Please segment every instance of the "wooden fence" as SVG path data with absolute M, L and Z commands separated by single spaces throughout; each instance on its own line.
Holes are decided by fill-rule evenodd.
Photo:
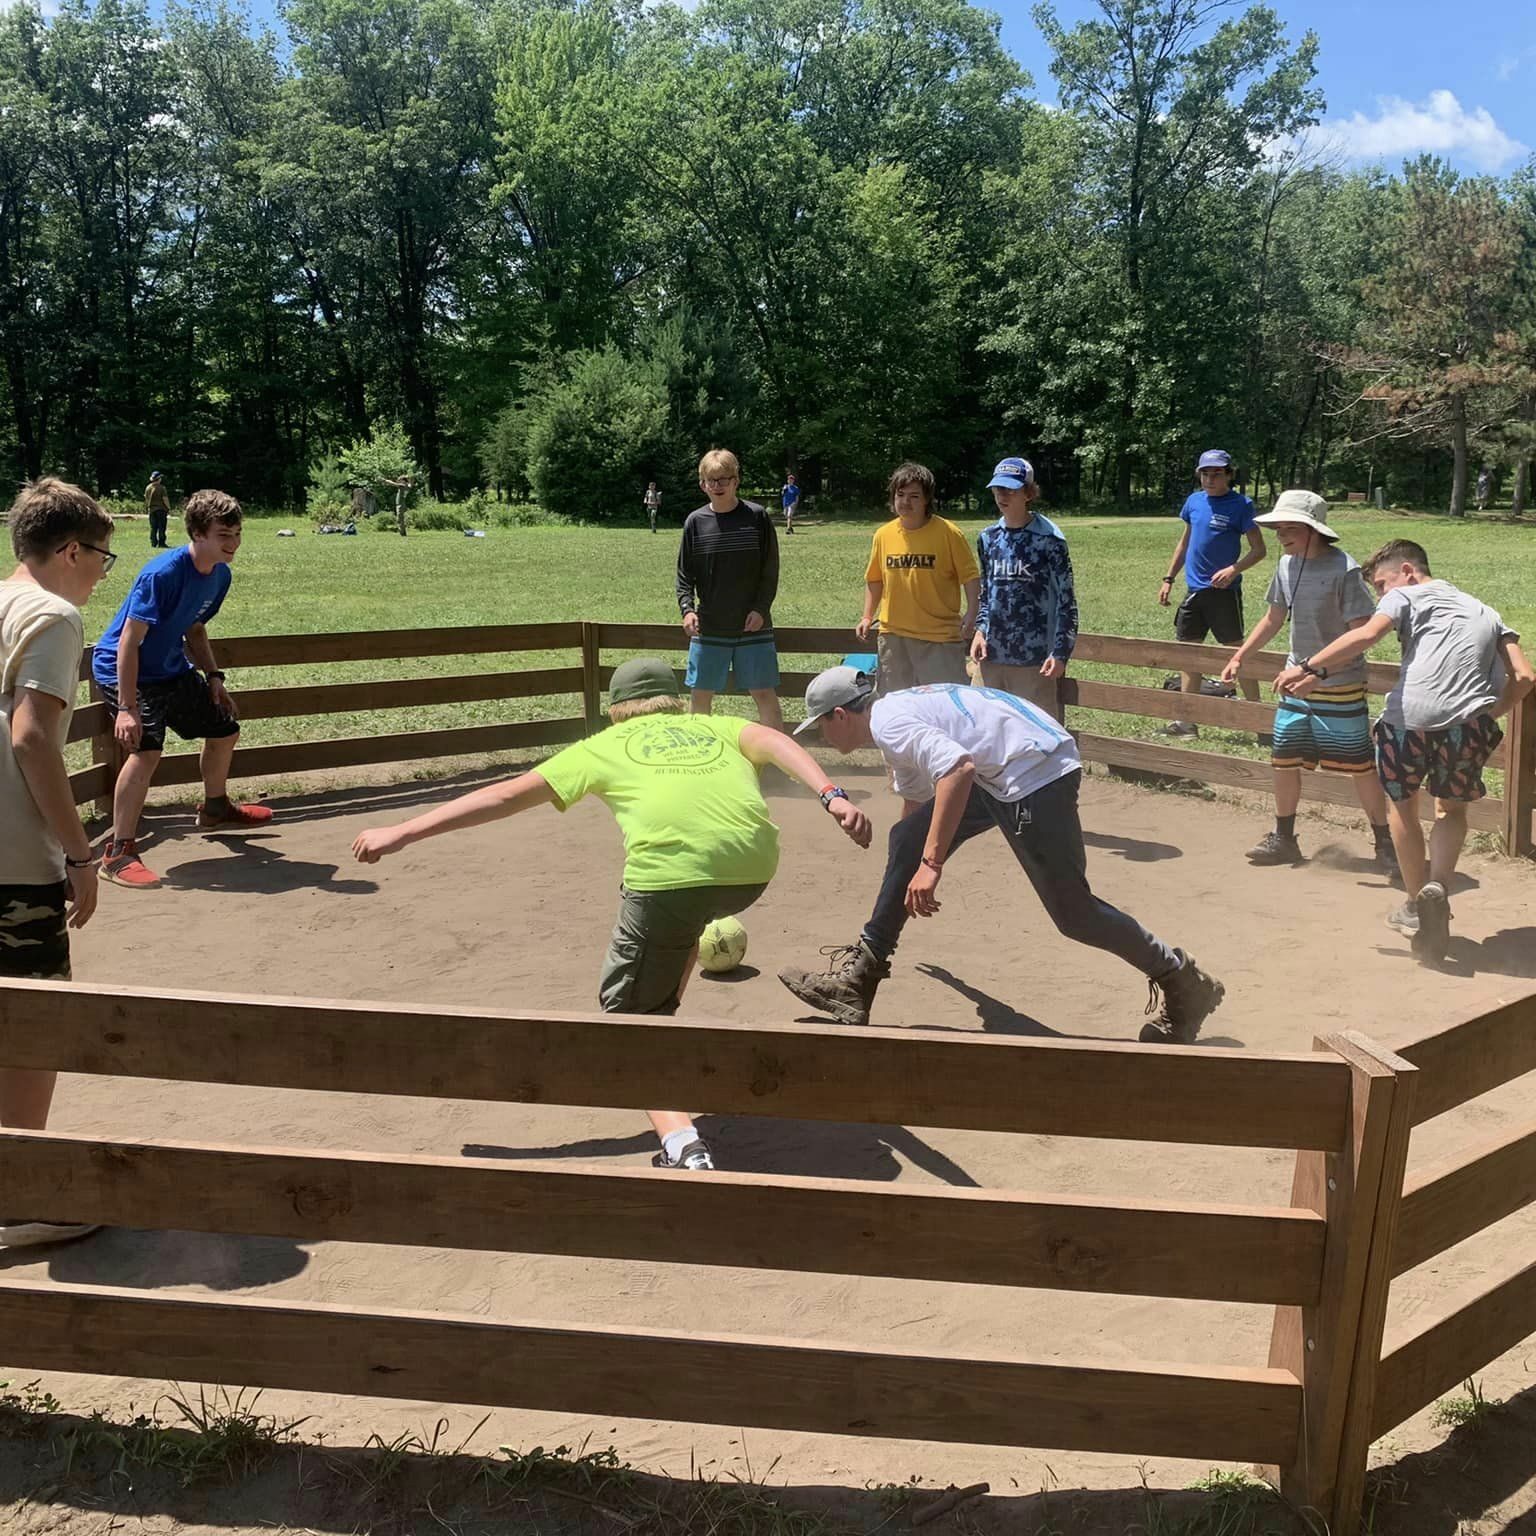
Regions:
M 632 1108 L 677 1102 L 714 1112 L 1297 1151 L 1290 1206 L 1187 1204 L 726 1173 L 684 1179 L 669 1171 L 186 1143 L 19 1131 L 0 1134 L 0 1191 L 8 1209 L 48 1209 L 67 1188 L 71 1216 L 118 1226 L 571 1255 L 1256 1303 L 1277 1308 L 1269 1361 L 1206 1365 L 976 1356 L 884 1346 L 551 1323 L 0 1280 L 0 1333 L 8 1366 L 874 1436 L 1259 1462 L 1280 1467 L 1284 1492 L 1350 1530 L 1371 1426 L 1360 1365 L 1378 1357 L 1389 1267 L 1381 1230 L 1397 1207 L 1412 1112 L 1415 1069 L 1357 1035 L 1332 1036 L 1310 1055 L 1016 1039 L 933 1031 L 742 1025 L 631 1016 L 487 1012 L 18 982 L 0 985 L 0 1063 L 17 1067 L 288 1089 Z
M 575 696 L 581 709 L 540 719 L 432 730 L 413 730 L 238 749 L 233 770 L 244 777 L 545 747 L 575 740 L 601 722 L 601 693 L 612 673 L 602 654 L 613 650 L 677 652 L 683 643 L 677 625 L 575 622 L 218 639 L 216 652 L 226 669 L 299 666 L 390 659 L 569 651 L 570 660 L 559 667 L 330 684 L 235 688 L 243 720 L 410 708 L 488 700 Z M 1077 710 L 1086 709 L 1260 733 L 1272 730 L 1274 706 L 1072 676 L 1061 681 L 1060 695 L 1069 727 Z M 1077 731 L 1084 760 L 1209 784 L 1268 791 L 1271 779 L 1267 761 L 1230 754 L 1181 748 L 1134 738 Z M 1505 772 L 1505 793 L 1470 807 L 1472 828 L 1502 834 L 1508 851 L 1527 855 L 1536 850 L 1536 699 L 1527 698 L 1505 723 L 1507 740 L 1492 764 Z M 1073 664 L 1106 664 L 1150 670 L 1219 672 L 1231 653 L 1221 648 L 1086 633 L 1079 638 Z M 71 776 L 77 804 L 93 801 L 104 812 L 120 760 L 104 705 L 94 701 L 76 712 L 70 739 L 93 742 L 93 763 Z M 780 654 L 815 658 L 810 670 L 784 672 L 779 694 L 796 699 L 824 659 L 864 648 L 846 628 L 777 629 Z M 1354 806 L 1354 789 L 1342 775 L 1302 774 L 1304 799 Z M 173 753 L 162 760 L 157 784 L 195 783 L 199 767 L 193 753 Z M 1284 664 L 1283 654 L 1266 652 L 1249 659 L 1242 674 L 1268 683 Z M 1372 663 L 1367 687 L 1383 694 L 1395 684 L 1397 666 Z

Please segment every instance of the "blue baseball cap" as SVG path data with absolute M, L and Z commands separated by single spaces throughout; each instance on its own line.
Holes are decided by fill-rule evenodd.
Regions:
M 1224 450 L 1214 449 L 1202 453 L 1197 466 L 1197 470 L 1221 468 L 1231 469 L 1232 465 L 1231 455 Z
M 1001 487 L 1015 491 L 1034 483 L 1034 471 L 1029 461 L 1021 457 L 1009 457 L 1000 461 L 995 467 L 992 478 L 988 483 L 987 488 Z
M 157 480 L 162 478 L 162 472 L 158 470 L 151 473 L 151 480 Z

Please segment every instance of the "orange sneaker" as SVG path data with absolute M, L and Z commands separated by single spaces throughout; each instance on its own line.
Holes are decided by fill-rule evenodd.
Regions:
M 197 813 L 197 827 L 202 831 L 225 830 L 255 830 L 266 827 L 273 819 L 273 810 L 264 806 L 226 801 L 224 810 L 211 811 L 206 803 L 199 806 Z
M 162 884 L 161 877 L 147 868 L 140 858 L 134 838 L 109 843 L 99 865 L 99 874 L 101 878 L 122 886 L 135 889 L 156 889 Z

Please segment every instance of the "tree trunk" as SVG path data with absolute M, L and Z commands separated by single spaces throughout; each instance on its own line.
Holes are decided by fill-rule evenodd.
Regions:
M 1468 443 L 1466 405 L 1464 397 L 1459 394 L 1452 399 L 1452 428 L 1453 474 L 1449 515 L 1456 518 L 1465 517 L 1466 503 L 1468 460 Z
M 1515 518 L 1521 517 L 1524 511 L 1528 492 L 1531 459 L 1529 455 L 1522 455 L 1517 462 L 1512 493 L 1511 516 Z

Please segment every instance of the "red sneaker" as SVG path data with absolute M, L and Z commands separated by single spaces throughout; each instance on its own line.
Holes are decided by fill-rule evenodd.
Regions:
M 197 825 L 199 830 L 207 831 L 220 830 L 256 830 L 266 827 L 273 819 L 272 809 L 261 805 L 229 803 L 229 810 L 222 812 L 210 812 L 206 804 L 199 805 L 197 813 Z
M 99 865 L 100 878 L 131 889 L 156 889 L 162 884 L 161 877 L 147 868 L 140 859 L 134 838 L 110 843 Z

